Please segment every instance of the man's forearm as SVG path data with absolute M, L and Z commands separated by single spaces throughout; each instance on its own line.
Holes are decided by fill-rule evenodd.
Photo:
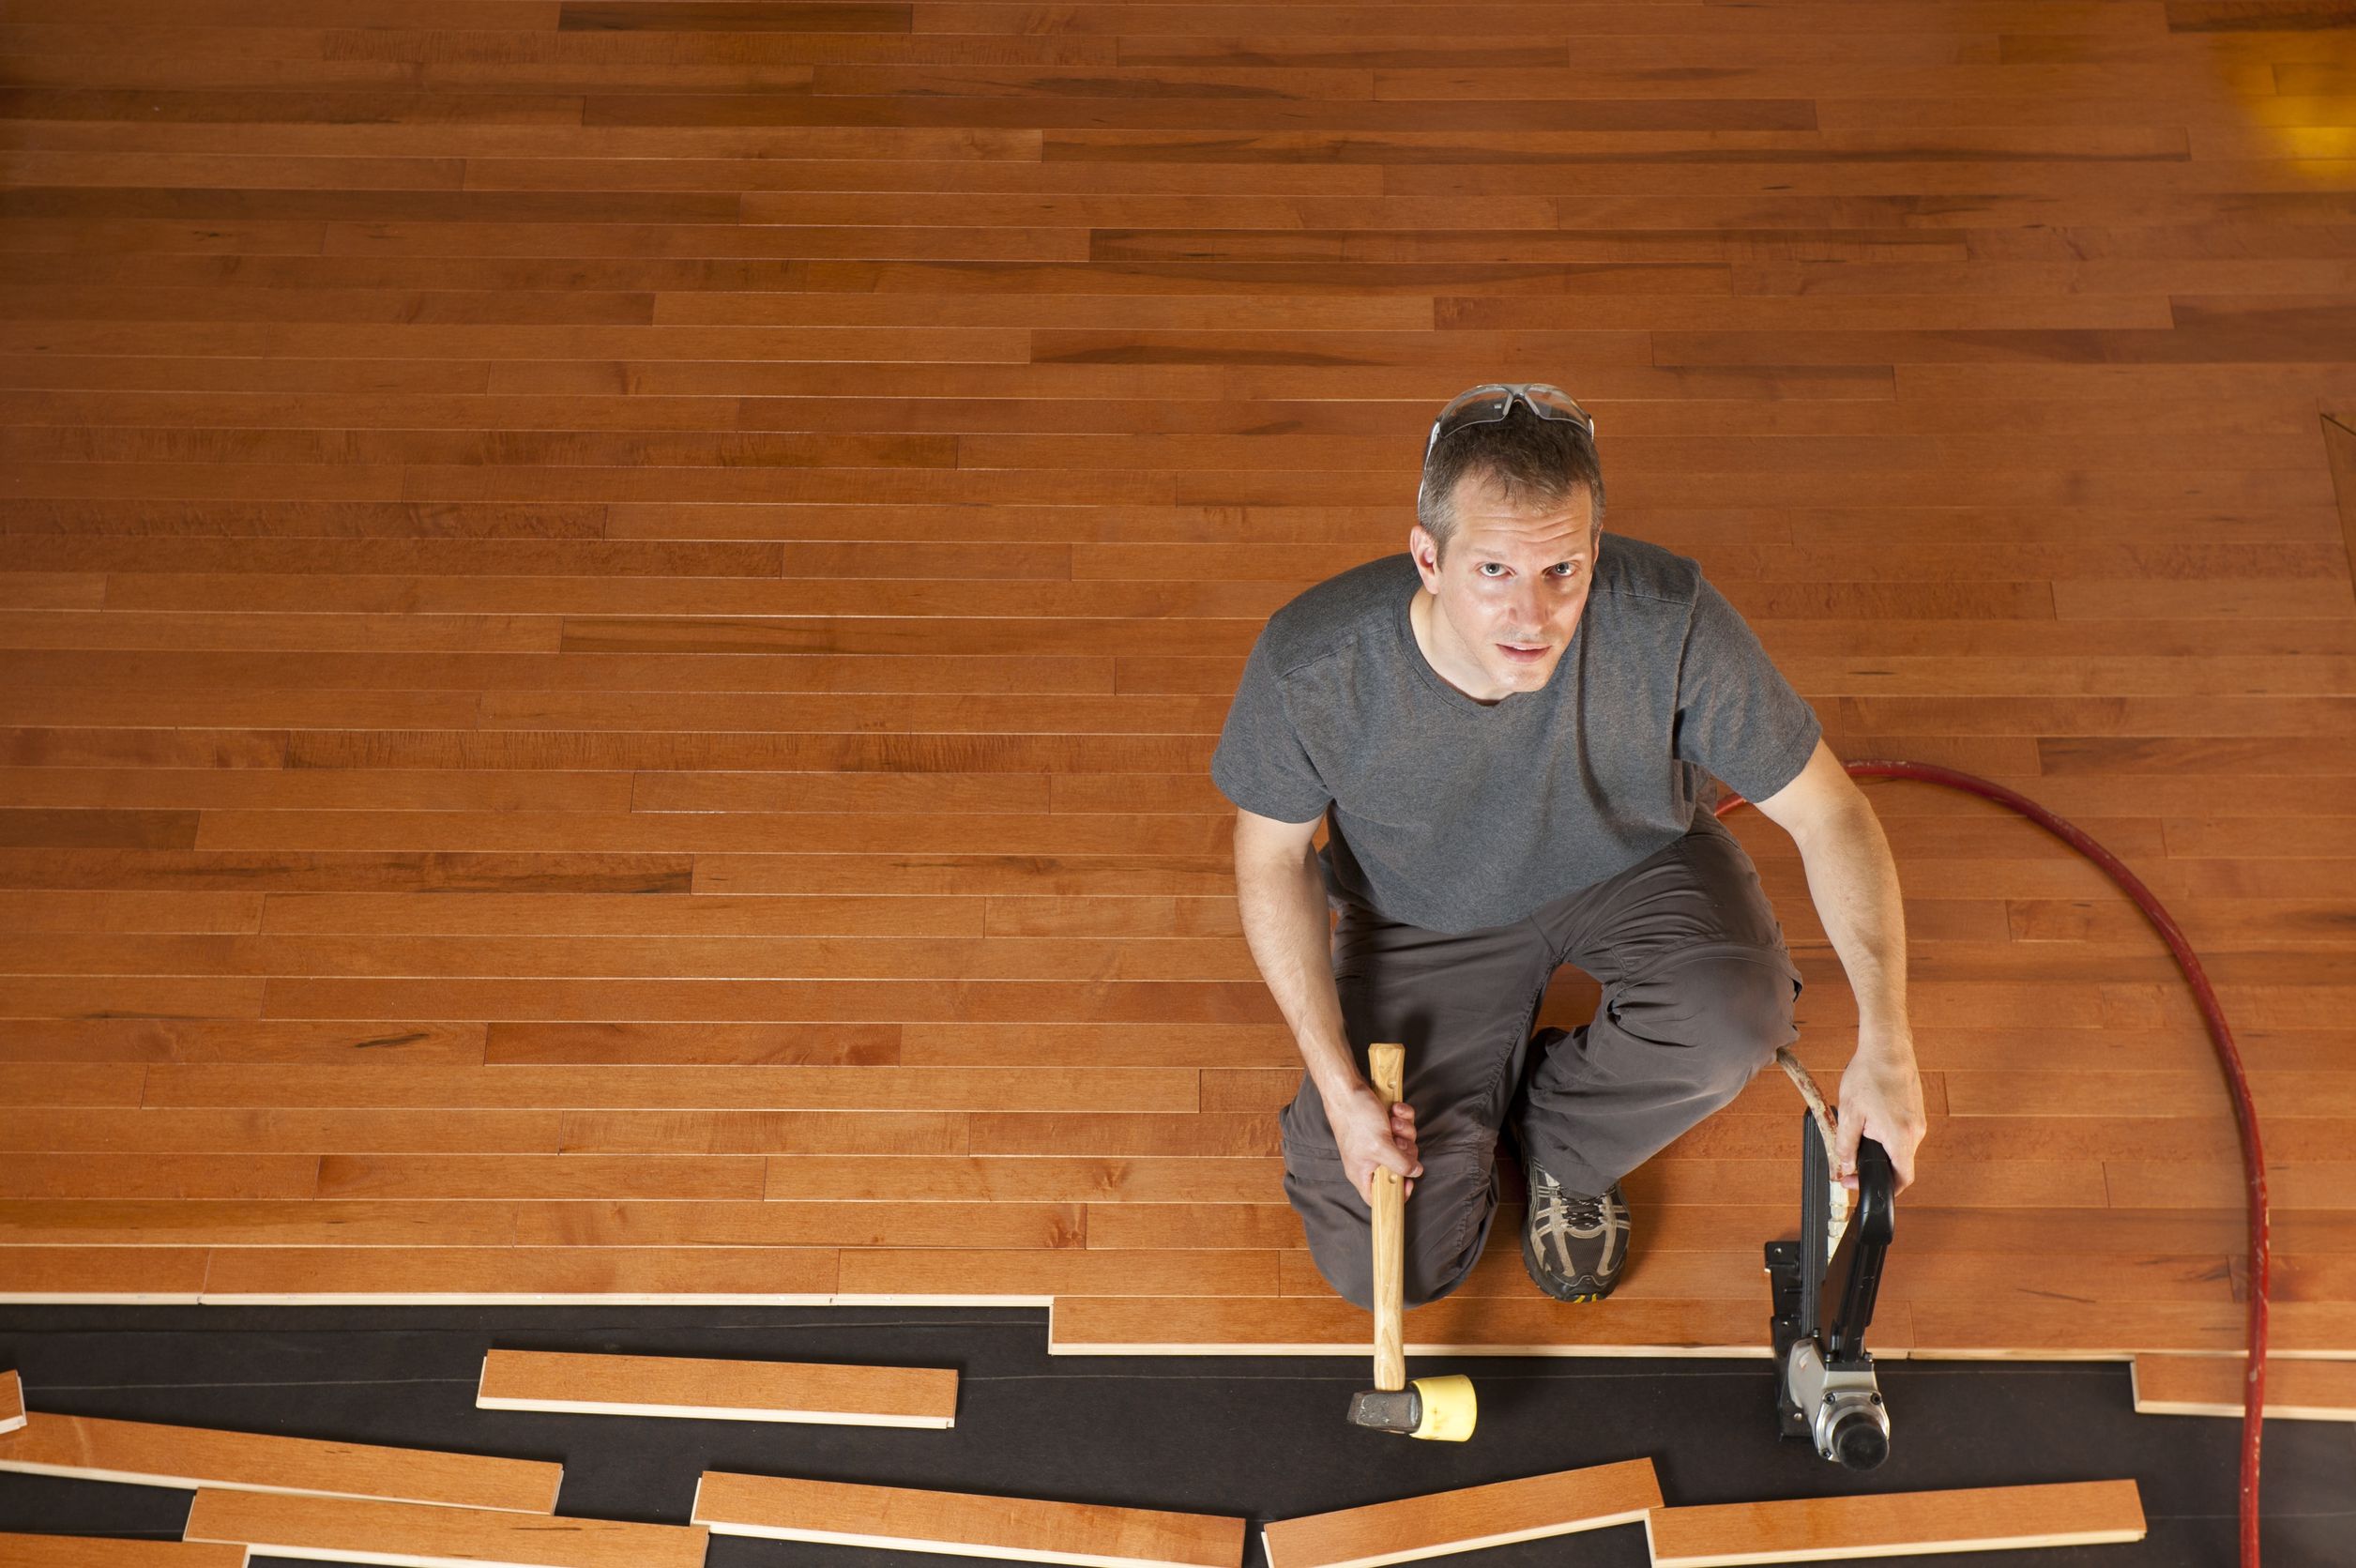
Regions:
M 1269 988 L 1294 1034 L 1309 1073 L 1328 1105 L 1365 1086 L 1346 1038 L 1331 967 L 1331 926 L 1323 884 L 1312 849 L 1294 861 L 1238 863 L 1238 902 L 1246 940 Z
M 1813 902 L 1855 993 L 1859 1016 L 1859 1049 L 1863 1052 L 1911 1058 L 1911 1038 L 1907 1011 L 1906 980 L 1907 943 L 1900 885 L 1882 829 L 1870 806 L 1862 803 L 1822 824 L 1811 837 L 1798 840 Z

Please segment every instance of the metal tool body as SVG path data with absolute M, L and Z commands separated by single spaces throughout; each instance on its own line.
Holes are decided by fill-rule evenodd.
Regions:
M 1863 1333 L 1870 1323 L 1887 1247 L 1893 1236 L 1895 1179 L 1886 1149 L 1873 1138 L 1861 1139 L 1857 1155 L 1858 1190 L 1845 1215 L 1835 1221 L 1830 1152 L 1814 1107 L 1803 1119 L 1801 1238 L 1766 1243 L 1766 1265 L 1772 1289 L 1772 1332 L 1780 1433 L 1810 1439 L 1820 1455 L 1862 1471 L 1878 1466 L 1888 1454 L 1890 1424 Z

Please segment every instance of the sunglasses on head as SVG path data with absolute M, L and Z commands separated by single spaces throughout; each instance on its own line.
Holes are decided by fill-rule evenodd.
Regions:
M 1557 386 L 1540 383 L 1519 384 L 1492 383 L 1474 387 L 1450 400 L 1433 421 L 1424 455 L 1426 459 L 1441 438 L 1465 426 L 1505 420 L 1517 399 L 1540 418 L 1569 421 L 1580 426 L 1591 442 L 1594 435 L 1594 419 L 1577 402 Z

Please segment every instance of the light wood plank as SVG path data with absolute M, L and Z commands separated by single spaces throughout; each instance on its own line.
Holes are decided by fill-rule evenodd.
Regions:
M 954 1424 L 958 1385 L 956 1369 L 546 1352 L 494 1348 L 486 1353 L 476 1400 L 477 1408 L 688 1418 L 946 1429 Z
M 1126 1252 L 1116 1254 L 1071 1248 L 990 1251 L 945 1248 L 847 1249 L 841 1256 L 838 1303 L 865 1304 L 891 1302 L 929 1302 L 940 1304 L 1051 1304 L 1060 1295 L 1154 1297 L 1217 1296 L 1251 1297 L 1282 1295 L 1281 1254 L 1273 1250 Z
M 1709 1300 L 1607 1301 L 1573 1314 L 1534 1290 L 1520 1300 L 1452 1296 L 1408 1310 L 1404 1319 L 1408 1355 L 1489 1354 L 1768 1357 L 1764 1302 Z M 1366 1356 L 1371 1342 L 1368 1314 L 1339 1299 L 1144 1299 L 1058 1296 L 1049 1315 L 1052 1354 L 1240 1354 Z M 1908 1302 L 1877 1307 L 1872 1333 L 1877 1350 L 1903 1350 L 1908 1342 Z
M 706 1470 L 699 1483 L 692 1517 L 717 1533 L 1114 1568 L 1236 1568 L 1241 1560 L 1246 1521 L 1241 1518 L 1047 1500 Z
M 18 1302 L 115 1302 L 146 1304 L 196 1304 L 203 1286 L 207 1255 L 204 1249 L 158 1246 L 70 1247 L 38 1245 L 0 1246 L 0 1301 Z
M 242 1543 L 264 1557 L 403 1565 L 411 1568 L 702 1568 L 708 1536 L 705 1529 L 376 1500 L 263 1494 L 206 1488 L 198 1489 L 183 1530 L 185 1540 Z
M 2131 1362 L 2134 1407 L 2137 1413 L 2241 1417 L 2244 1414 L 2246 1356 L 2145 1355 Z M 2268 1419 L 2356 1422 L 2356 1361 L 2270 1358 L 2266 1366 L 2263 1414 Z
M 245 1568 L 251 1553 L 245 1545 L 49 1534 L 0 1533 L 0 1560 L 15 1568 Z
M 838 1254 L 827 1247 L 585 1247 L 560 1246 L 448 1248 L 226 1247 L 214 1250 L 201 1298 L 205 1303 L 274 1304 L 317 1303 L 388 1304 L 726 1303 L 825 1304 L 834 1298 Z
M 1634 1522 L 1663 1502 L 1651 1460 L 1636 1459 L 1528 1477 L 1269 1523 L 1261 1531 L 1269 1568 L 1366 1568 Z
M 1845 1560 L 1947 1552 L 2054 1547 L 2141 1540 L 2147 1528 L 2134 1480 L 2107 1481 L 1822 1498 L 1653 1510 L 1646 1518 L 1653 1568 L 1730 1568 L 1734 1565 Z
M 549 1462 L 207 1428 L 34 1412 L 21 1431 L 0 1443 L 0 1470 L 190 1489 L 216 1488 L 294 1495 L 384 1499 L 447 1506 L 545 1514 L 554 1509 L 561 1481 L 562 1465 Z

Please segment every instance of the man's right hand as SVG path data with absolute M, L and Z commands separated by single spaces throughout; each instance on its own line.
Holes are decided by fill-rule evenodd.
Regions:
M 1414 1178 L 1422 1172 L 1418 1156 L 1413 1108 L 1403 1102 L 1387 1106 L 1374 1088 L 1361 1081 L 1359 1089 L 1339 1105 L 1329 1104 L 1324 1107 L 1343 1162 L 1346 1180 L 1372 1207 L 1374 1171 L 1384 1166 L 1398 1173 L 1403 1180 L 1402 1200 L 1413 1192 Z

